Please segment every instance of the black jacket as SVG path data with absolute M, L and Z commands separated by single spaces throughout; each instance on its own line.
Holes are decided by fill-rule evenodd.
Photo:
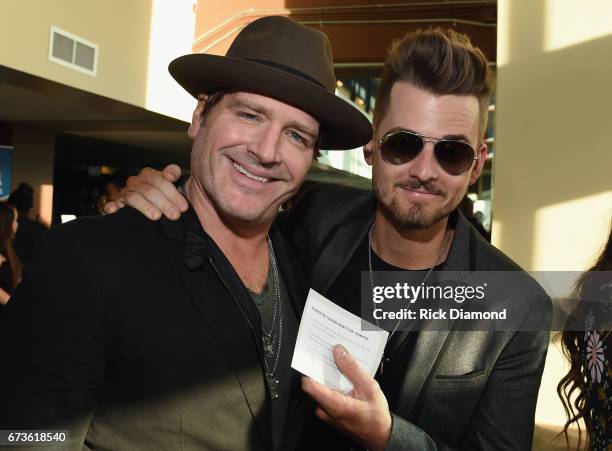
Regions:
M 526 332 L 452 331 L 430 331 L 418 333 L 410 358 L 401 365 L 394 365 L 385 371 L 400 371 L 399 380 L 404 380 L 393 399 L 388 399 L 393 415 L 393 426 L 388 449 L 399 450 L 453 449 L 514 450 L 531 450 L 536 401 L 548 345 L 551 310 L 550 300 L 542 288 L 506 256 L 483 239 L 459 212 L 454 212 L 455 233 L 445 266 L 446 271 L 522 271 L 517 274 L 521 296 L 517 299 L 511 298 L 516 310 L 524 314 L 524 319 L 534 321 L 533 312 L 537 312 L 537 331 Z M 376 204 L 372 193 L 351 188 L 321 185 L 308 192 L 282 220 L 282 230 L 297 254 L 313 289 L 325 295 L 366 236 L 373 222 Z M 319 435 L 321 446 L 327 441 Z M 510 298 L 497 300 L 506 303 Z M 334 441 L 330 436 L 326 443 Z M 396 349 L 402 346 L 401 339 Z
M 71 449 L 86 447 L 118 450 L 157 449 L 271 449 L 270 398 L 264 382 L 258 311 L 228 261 L 201 228 L 192 211 L 176 222 L 168 221 L 153 222 L 129 207 L 115 215 L 77 220 L 51 230 L 34 265 L 27 269 L 22 282 L 8 305 L 0 329 L 0 341 L 4 343 L 0 376 L 0 429 L 70 429 Z M 280 233 L 274 229 L 270 232 L 279 266 L 296 315 L 300 315 L 306 290 Z M 303 426 L 305 397 L 300 393 L 298 375 L 293 371 L 291 397 L 282 449 L 293 449 Z M 186 246 L 191 239 L 196 245 Z

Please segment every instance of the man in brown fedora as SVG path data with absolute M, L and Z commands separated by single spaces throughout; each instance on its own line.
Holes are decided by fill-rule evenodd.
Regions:
M 76 449 L 283 449 L 294 449 L 305 416 L 313 413 L 301 391 L 299 378 L 289 367 L 307 287 L 284 240 L 273 222 L 281 205 L 298 190 L 318 149 L 350 149 L 364 144 L 372 137 L 369 121 L 353 107 L 334 95 L 336 84 L 329 41 L 325 35 L 282 17 L 266 17 L 250 23 L 239 33 L 225 57 L 200 54 L 187 55 L 174 60 L 168 68 L 172 76 L 198 100 L 188 134 L 192 138 L 191 173 L 184 190 L 189 208 L 179 221 L 150 222 L 137 211 L 126 208 L 116 215 L 72 221 L 49 232 L 37 259 L 12 298 L 0 325 L 0 340 L 5 344 L 0 375 L 0 430 L 66 429 L 70 438 L 61 446 Z
M 485 56 L 465 36 L 446 29 L 412 31 L 393 46 L 385 63 L 374 112 L 374 138 L 363 148 L 366 161 L 372 165 L 373 193 L 332 185 L 321 185 L 309 190 L 282 219 L 284 233 L 307 273 L 311 287 L 357 315 L 369 314 L 371 306 L 361 306 L 361 275 L 381 271 L 414 275 L 419 281 L 443 271 L 476 274 L 503 271 L 513 283 L 497 297 L 487 299 L 487 309 L 511 305 L 517 314 L 511 327 L 501 330 L 465 330 L 453 328 L 407 331 L 396 321 L 375 379 L 354 372 L 355 391 L 347 397 L 305 377 L 301 387 L 317 401 L 316 416 L 353 439 L 348 444 L 343 436 L 323 426 L 306 434 L 307 448 L 350 449 L 356 443 L 373 448 L 383 443 L 393 450 L 464 449 L 468 450 L 531 449 L 536 401 L 547 349 L 551 307 L 545 291 L 514 262 L 482 238 L 457 208 L 469 185 L 478 179 L 488 154 L 484 140 L 490 84 Z M 171 167 L 161 175 L 149 169 L 133 180 L 125 200 L 145 213 L 151 209 L 176 218 L 181 207 L 179 194 L 171 183 L 180 171 Z M 354 362 L 336 347 L 334 357 L 339 368 L 347 374 Z M 387 398 L 392 417 L 381 413 L 387 402 L 380 398 L 381 390 Z

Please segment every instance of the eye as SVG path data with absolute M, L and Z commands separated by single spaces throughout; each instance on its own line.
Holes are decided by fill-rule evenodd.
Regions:
M 303 136 L 296 132 L 292 130 L 288 130 L 288 134 L 291 138 L 292 139 L 304 146 L 308 146 L 308 142 Z
M 248 121 L 255 121 L 259 119 L 257 115 L 248 112 L 242 111 L 238 111 L 237 115 L 242 118 Z

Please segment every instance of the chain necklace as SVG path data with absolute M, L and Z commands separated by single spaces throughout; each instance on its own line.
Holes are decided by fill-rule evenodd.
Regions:
M 275 376 L 277 371 L 282 347 L 283 329 L 282 306 L 280 288 L 280 278 L 276 260 L 272 243 L 268 235 L 267 241 L 270 263 L 269 271 L 272 271 L 272 281 L 274 292 L 274 300 L 272 318 L 271 324 L 269 330 L 262 330 L 262 339 L 264 351 L 264 368 L 272 400 L 278 399 L 279 395 L 278 390 L 279 379 Z M 278 331 L 276 331 L 276 323 L 278 320 Z
M 369 269 L 370 285 L 372 296 L 372 310 L 375 307 L 373 302 L 374 286 L 373 276 L 372 253 L 372 233 L 374 225 L 373 223 L 368 233 L 368 259 Z M 421 285 L 425 283 L 443 255 L 444 255 L 450 239 L 450 234 L 448 230 L 445 233 L 445 237 L 443 245 L 440 251 L 436 257 L 432 265 L 429 269 L 421 283 Z M 390 360 L 386 353 L 387 349 L 386 348 L 390 341 L 397 331 L 398 328 L 402 321 L 402 319 L 398 319 L 391 332 L 389 333 L 381 361 L 379 371 L 382 376 L 384 369 L 384 363 Z M 379 321 L 375 318 L 376 325 L 379 326 Z

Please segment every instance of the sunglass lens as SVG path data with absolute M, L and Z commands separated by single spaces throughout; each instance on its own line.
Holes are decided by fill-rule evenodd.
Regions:
M 381 144 L 381 154 L 383 159 L 387 162 L 394 165 L 401 165 L 415 158 L 421 150 L 423 146 L 423 140 L 418 136 L 410 133 L 402 132 L 391 133 L 383 137 Z
M 436 158 L 441 167 L 447 172 L 452 175 L 459 175 L 465 172 L 471 167 L 475 154 L 471 146 L 463 142 L 450 140 L 446 141 L 442 140 L 437 142 L 434 150 Z

